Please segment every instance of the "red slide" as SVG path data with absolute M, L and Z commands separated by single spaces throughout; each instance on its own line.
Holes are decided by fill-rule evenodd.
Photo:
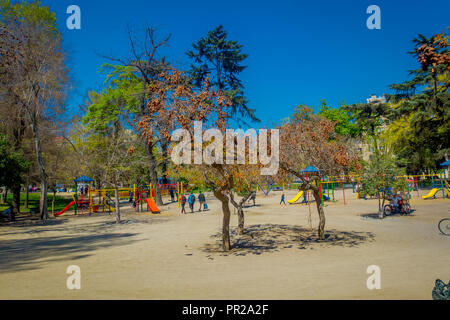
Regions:
M 152 213 L 159 213 L 160 211 L 153 199 L 154 198 L 147 198 L 145 199 L 149 208 Z
M 58 216 L 65 212 L 65 210 L 66 212 L 68 208 L 74 204 L 75 204 L 75 201 L 71 201 L 66 207 L 59 212 L 54 213 L 54 216 Z

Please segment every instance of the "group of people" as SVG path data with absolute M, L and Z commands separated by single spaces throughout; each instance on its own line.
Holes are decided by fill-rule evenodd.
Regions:
M 180 196 L 181 212 L 182 213 L 186 214 L 186 211 L 185 206 L 188 202 L 191 213 L 195 212 L 194 211 L 194 205 L 196 201 L 196 196 L 191 192 L 187 198 L 184 194 Z M 201 191 L 199 195 L 198 194 L 199 207 L 198 211 L 201 212 L 202 210 L 204 211 L 208 209 L 205 196 Z
M 404 203 L 404 198 L 402 194 L 394 193 L 392 193 L 389 197 L 390 204 L 391 204 L 396 212 L 400 212 Z

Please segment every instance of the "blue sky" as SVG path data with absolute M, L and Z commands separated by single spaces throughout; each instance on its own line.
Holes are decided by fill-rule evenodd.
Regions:
M 185 1 L 136 1 L 41 0 L 55 12 L 64 40 L 64 46 L 68 53 L 74 87 L 68 100 L 69 110 L 73 110 L 83 99 L 88 89 L 100 89 L 105 76 L 97 71 L 105 61 L 99 54 L 126 58 L 129 54 L 127 27 L 140 31 L 147 25 L 156 27 L 160 37 L 171 34 L 170 46 L 161 53 L 177 66 L 186 70 L 190 63 L 185 53 L 195 41 L 221 23 L 229 33 L 229 38 L 240 42 L 249 56 L 246 62 L 247 67 L 242 76 L 250 106 L 257 109 L 257 115 L 262 121 L 262 125 L 269 125 L 291 115 L 294 106 L 301 104 L 309 105 L 317 110 L 321 99 L 326 99 L 329 105 L 337 107 L 344 101 L 350 104 L 364 101 L 372 93 L 379 95 L 389 92 L 388 85 L 408 79 L 408 70 L 418 68 L 415 59 L 406 53 L 413 47 L 411 41 L 419 32 L 429 36 L 441 31 L 449 25 L 450 0 L 420 1 L 378 1 L 345 1 L 264 1 Z M 81 8 L 81 30 L 68 30 L 66 26 L 66 8 L 74 3 Z M 367 7 L 373 4 L 381 8 L 381 30 L 370 30 L 366 27 Z

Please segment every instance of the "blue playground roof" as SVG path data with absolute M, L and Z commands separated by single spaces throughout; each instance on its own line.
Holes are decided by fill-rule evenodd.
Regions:
M 74 182 L 90 182 L 94 181 L 94 180 L 90 178 L 83 175 L 84 176 L 77 177 L 79 178 L 74 179 Z
M 450 161 L 446 161 L 442 163 L 441 162 L 440 166 L 450 166 Z
M 319 171 L 316 167 L 312 166 L 310 166 L 306 167 L 304 170 L 300 171 L 303 173 L 312 172 L 319 172 Z

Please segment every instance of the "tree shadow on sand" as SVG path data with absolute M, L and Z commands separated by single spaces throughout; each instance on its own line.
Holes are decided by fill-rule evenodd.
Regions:
M 393 215 L 385 216 L 382 218 L 380 218 L 378 213 L 373 213 L 361 214 L 360 217 L 364 220 L 374 219 L 375 220 L 382 220 L 380 221 L 387 220 L 392 220 L 395 218 L 402 218 L 413 217 L 415 216 L 414 213 L 416 210 L 412 209 L 410 213 L 409 214 L 405 214 L 403 215 L 397 212 L 392 214 Z
M 123 225 L 144 224 L 154 224 L 167 222 L 170 219 L 124 219 L 118 224 L 114 219 L 91 222 L 78 224 L 68 224 L 72 220 L 73 223 L 74 218 L 70 219 L 66 218 L 52 219 L 47 220 L 33 219 L 22 220 L 7 224 L 0 224 L 0 236 L 6 236 L 20 234 L 36 234 L 48 232 L 63 232 L 66 234 L 93 233 L 97 234 L 102 233 L 108 233 L 116 230 L 121 230 Z M 90 216 L 79 216 L 75 219 L 81 220 L 90 218 Z
M 339 246 L 340 247 L 355 247 L 365 242 L 372 242 L 374 239 L 374 234 L 370 232 L 340 231 L 332 229 L 325 231 L 325 240 L 319 240 L 316 229 L 311 230 L 300 226 L 272 224 L 259 224 L 248 226 L 245 230 L 244 235 L 237 235 L 235 227 L 230 230 L 233 244 L 230 251 L 226 252 L 222 251 L 222 246 L 221 231 L 211 236 L 216 241 L 211 244 L 206 244 L 200 249 L 208 254 L 215 253 L 226 256 L 228 255 L 243 256 L 250 254 L 259 255 L 264 253 L 281 251 L 282 249 L 295 248 L 301 250 Z
M 136 241 L 132 238 L 137 233 L 112 233 L 108 234 L 77 235 L 71 236 L 51 236 L 27 239 L 15 240 L 0 240 L 0 272 L 11 272 L 36 269 L 41 268 L 49 262 L 58 261 L 72 261 L 90 256 L 93 251 L 103 248 L 128 245 Z

